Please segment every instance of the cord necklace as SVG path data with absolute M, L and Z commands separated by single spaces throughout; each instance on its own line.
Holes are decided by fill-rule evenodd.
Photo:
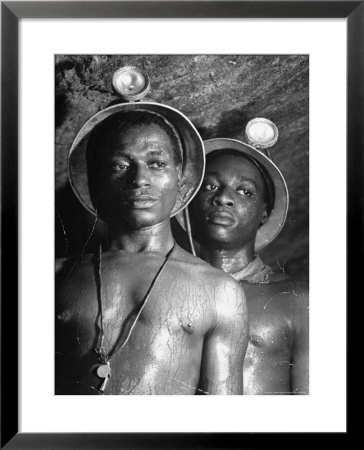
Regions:
M 99 246 L 98 263 L 98 269 L 97 273 L 98 277 L 98 283 L 100 307 L 100 320 L 101 324 L 100 328 L 99 345 L 98 347 L 94 349 L 97 354 L 100 365 L 97 367 L 96 372 L 98 377 L 104 379 L 99 391 L 102 395 L 104 393 L 108 380 L 111 376 L 110 359 L 123 348 L 125 347 L 140 316 L 147 303 L 153 288 L 163 271 L 175 247 L 176 244 L 174 240 L 173 246 L 166 255 L 164 260 L 153 279 L 142 301 L 137 314 L 125 339 L 116 346 L 107 354 L 106 353 L 104 345 L 104 340 L 105 336 L 104 329 L 103 308 L 102 301 L 102 293 L 101 254 L 102 254 L 101 245 Z

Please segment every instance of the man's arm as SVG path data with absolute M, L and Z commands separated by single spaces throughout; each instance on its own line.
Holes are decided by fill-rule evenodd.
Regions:
M 198 394 L 243 394 L 243 362 L 247 346 L 248 331 L 247 312 L 245 295 L 243 290 L 235 280 L 224 277 L 215 290 L 216 314 L 216 318 L 214 326 L 205 337 L 201 369 L 199 388 Z
M 306 289 L 294 287 L 296 309 L 295 307 L 295 317 L 294 321 L 295 333 L 294 342 L 292 350 L 291 364 L 291 394 L 309 394 L 309 312 L 308 293 Z

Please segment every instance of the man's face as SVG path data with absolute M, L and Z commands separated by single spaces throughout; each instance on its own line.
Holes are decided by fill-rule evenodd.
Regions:
M 199 242 L 207 246 L 211 245 L 216 248 L 235 249 L 242 247 L 246 243 L 255 241 L 256 233 L 260 225 L 267 220 L 266 205 L 264 199 L 264 182 L 261 174 L 256 166 L 248 159 L 241 155 L 221 152 L 219 156 L 215 156 L 210 162 L 207 160 L 205 176 L 201 187 L 190 208 L 193 233 Z
M 175 156 L 171 141 L 167 133 L 157 124 L 139 125 L 133 125 L 121 131 L 116 129 L 106 136 L 103 144 L 104 152 L 106 156 L 102 165 L 99 192 L 100 203 L 103 208 L 103 215 L 110 221 L 125 223 L 135 229 L 152 226 L 162 222 L 169 218 L 176 201 L 178 190 L 178 183 L 181 172 L 181 166 L 175 162 Z

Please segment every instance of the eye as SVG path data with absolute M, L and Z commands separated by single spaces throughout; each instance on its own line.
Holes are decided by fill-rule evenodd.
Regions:
M 211 183 L 206 183 L 204 187 L 205 187 L 205 190 L 210 191 L 214 191 L 218 189 L 218 186 L 215 185 Z
M 125 171 L 129 168 L 129 164 L 128 164 L 124 162 L 113 162 L 111 165 L 112 170 L 115 171 Z
M 246 189 L 238 189 L 237 192 L 241 195 L 245 197 L 250 197 L 252 196 L 252 192 Z
M 166 167 L 167 164 L 163 161 L 152 161 L 147 164 L 151 167 L 158 168 L 162 168 Z

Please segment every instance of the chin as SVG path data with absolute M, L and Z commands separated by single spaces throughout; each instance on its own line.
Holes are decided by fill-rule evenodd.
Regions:
M 125 223 L 131 228 L 137 230 L 142 228 L 146 228 L 154 226 L 166 220 L 166 218 L 162 217 L 154 212 L 148 211 L 134 210 L 130 211 L 124 212 L 120 217 L 119 222 L 121 223 Z
M 145 213 L 146 212 L 141 213 L 138 211 L 137 213 L 129 214 L 128 216 L 124 216 L 123 221 L 124 222 L 125 222 L 130 226 L 135 229 L 139 229 L 143 228 L 150 227 L 157 224 L 158 222 L 158 218 L 151 214 Z
M 231 231 L 225 227 L 217 226 L 207 226 L 204 231 L 203 235 L 201 235 L 201 239 L 197 239 L 201 242 L 204 243 L 208 246 L 211 243 L 225 245 L 229 244 L 233 240 L 231 235 Z

